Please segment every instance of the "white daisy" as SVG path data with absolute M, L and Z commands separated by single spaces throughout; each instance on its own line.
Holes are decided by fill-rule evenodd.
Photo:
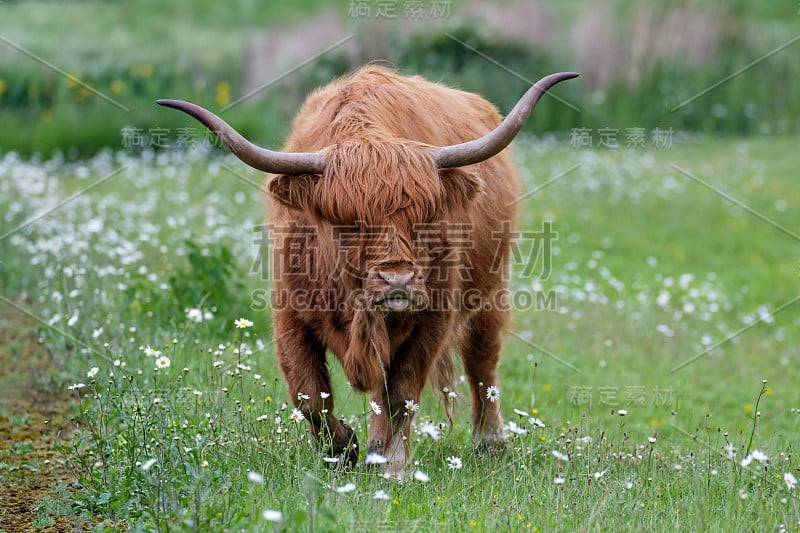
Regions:
M 252 326 L 253 322 L 247 319 L 243 318 L 240 318 L 234 321 L 236 329 L 245 329 Z
M 347 493 L 355 490 L 357 486 L 353 483 L 351 482 L 335 489 L 337 493 Z
M 384 464 L 388 462 L 388 459 L 384 456 L 380 454 L 371 452 L 372 453 L 368 453 L 365 459 L 365 464 Z
M 405 403 L 405 407 L 408 411 L 415 412 L 419 410 L 419 404 L 415 403 L 414 400 L 406 400 Z
M 253 471 L 247 471 L 247 479 L 251 482 L 255 484 L 263 484 L 264 480 L 262 475 L 257 472 Z
M 500 392 L 497 386 L 492 385 L 492 386 L 487 387 L 486 392 L 486 398 L 493 403 L 500 399 Z
M 413 475 L 415 480 L 422 482 L 426 482 L 430 481 L 430 477 L 425 473 L 420 470 L 415 470 Z
M 452 470 L 454 470 L 461 469 L 463 465 L 461 457 L 451 456 L 447 458 L 448 468 Z
M 440 433 L 438 429 L 431 421 L 426 421 L 419 425 L 418 430 L 421 434 L 425 435 L 431 438 L 435 441 L 439 440 L 440 436 Z

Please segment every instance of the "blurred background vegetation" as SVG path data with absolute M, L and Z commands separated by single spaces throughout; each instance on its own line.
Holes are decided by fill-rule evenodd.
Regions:
M 732 135 L 796 133 L 800 129 L 799 46 L 797 1 L 699 0 L 630 1 L 606 0 L 476 2 L 472 0 L 296 0 L 289 2 L 228 1 L 3 1 L 0 5 L 0 131 L 0 150 L 47 156 L 58 149 L 73 157 L 90 155 L 105 147 L 134 149 L 194 142 L 201 133 L 187 117 L 155 106 L 155 98 L 187 98 L 217 112 L 258 143 L 278 147 L 291 125 L 291 117 L 309 91 L 368 61 L 383 60 L 407 74 L 415 73 L 484 95 L 505 114 L 533 80 L 556 70 L 578 70 L 583 77 L 554 91 L 564 102 L 541 106 L 526 129 L 568 135 L 571 128 L 659 129 Z

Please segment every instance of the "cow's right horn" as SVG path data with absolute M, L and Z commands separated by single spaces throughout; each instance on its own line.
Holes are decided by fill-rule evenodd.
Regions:
M 307 174 L 322 174 L 325 167 L 324 155 L 320 152 L 277 152 L 257 146 L 246 139 L 222 119 L 213 113 L 201 107 L 191 103 L 178 100 L 161 99 L 156 102 L 163 106 L 180 110 L 190 115 L 205 125 L 242 161 L 255 169 L 270 173 L 294 175 Z
M 478 139 L 459 144 L 443 147 L 434 148 L 431 154 L 435 161 L 438 168 L 450 168 L 478 163 L 486 160 L 500 152 L 514 139 L 537 102 L 548 89 L 559 82 L 576 77 L 580 74 L 573 72 L 564 72 L 549 75 L 536 82 L 525 94 L 501 123 L 492 131 Z

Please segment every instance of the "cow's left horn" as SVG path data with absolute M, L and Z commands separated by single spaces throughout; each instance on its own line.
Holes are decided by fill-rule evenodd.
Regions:
M 554 85 L 564 80 L 575 78 L 580 74 L 573 72 L 564 72 L 549 75 L 536 82 L 523 96 L 497 128 L 480 138 L 463 143 L 444 147 L 433 148 L 432 155 L 438 168 L 447 168 L 470 165 L 484 161 L 502 151 L 515 137 L 541 96 Z
M 222 119 L 213 113 L 201 107 L 191 103 L 178 100 L 161 99 L 156 102 L 163 106 L 180 110 L 190 115 L 205 125 L 243 162 L 256 169 L 269 173 L 294 175 L 323 173 L 325 166 L 324 155 L 320 152 L 278 152 L 266 149 L 255 145 L 246 139 Z

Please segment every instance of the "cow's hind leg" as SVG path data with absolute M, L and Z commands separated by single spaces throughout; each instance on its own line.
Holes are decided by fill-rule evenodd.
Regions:
M 484 310 L 475 315 L 471 320 L 469 332 L 460 347 L 466 373 L 471 389 L 474 428 L 473 433 L 474 441 L 484 447 L 491 447 L 503 440 L 503 424 L 500 412 L 499 389 L 496 370 L 499 363 L 502 331 L 507 321 L 507 312 L 496 310 Z
M 325 347 L 305 328 L 294 323 L 285 328 L 281 328 L 281 320 L 275 319 L 276 341 L 278 361 L 287 383 L 290 396 L 294 404 L 303 414 L 310 424 L 310 430 L 320 445 L 333 456 L 342 456 L 342 466 L 354 467 L 358 459 L 358 445 L 356 436 L 352 428 L 334 416 L 334 398 L 330 378 L 325 359 Z

